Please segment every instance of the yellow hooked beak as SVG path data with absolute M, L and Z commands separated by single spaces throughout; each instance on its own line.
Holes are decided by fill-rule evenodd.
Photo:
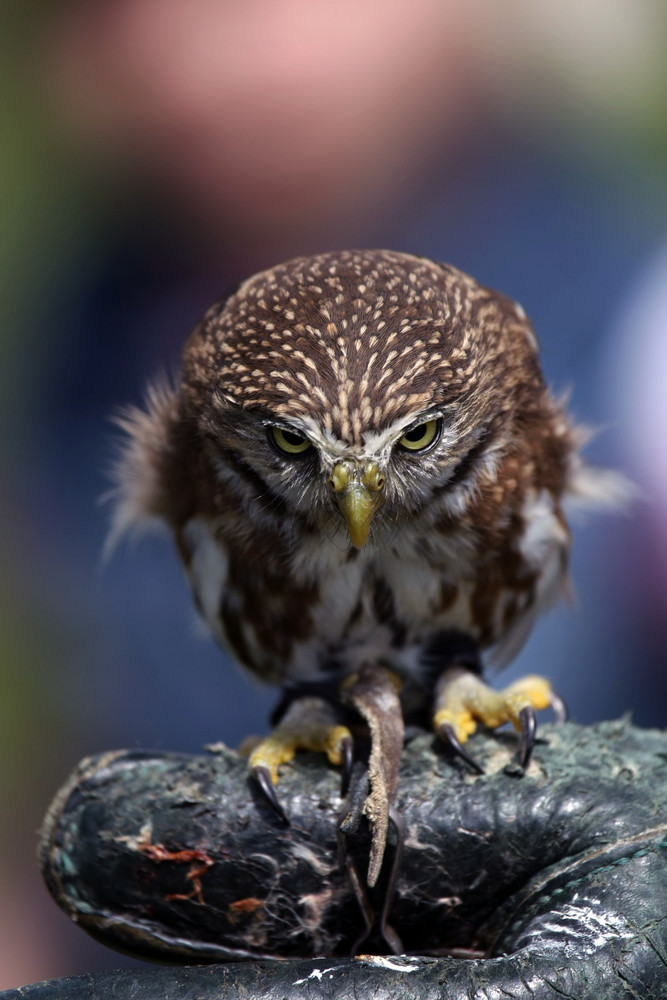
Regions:
M 371 521 L 381 502 L 385 479 L 376 463 L 370 462 L 364 464 L 352 461 L 340 461 L 332 470 L 328 482 L 346 522 L 351 543 L 356 549 L 361 549 L 367 540 Z

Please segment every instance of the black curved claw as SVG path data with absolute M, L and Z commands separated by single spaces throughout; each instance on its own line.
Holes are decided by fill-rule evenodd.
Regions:
M 383 939 L 394 955 L 403 954 L 405 950 L 401 939 L 388 922 L 388 917 L 395 893 L 397 877 L 401 866 L 405 836 L 405 825 L 401 815 L 396 808 L 392 807 L 389 812 L 389 818 L 395 829 L 396 842 L 390 875 L 386 890 L 380 921 L 380 932 Z
M 521 725 L 521 730 L 519 760 L 522 767 L 526 768 L 530 761 L 535 740 L 536 726 L 536 718 L 535 711 L 532 706 L 528 705 L 521 709 L 519 713 L 519 717 Z
M 341 742 L 342 763 L 341 786 L 341 798 L 345 797 L 349 789 L 354 759 L 354 746 L 352 737 L 346 735 Z
M 266 800 L 284 826 L 289 826 L 289 820 L 278 798 L 271 776 L 269 769 L 263 765 L 256 765 L 251 768 L 254 777 L 259 785 Z
M 347 801 L 339 814 L 339 826 L 337 830 L 339 862 L 346 873 L 362 917 L 364 926 L 352 945 L 350 955 L 357 955 L 372 933 L 376 925 L 376 913 L 369 899 L 366 887 L 359 875 L 354 858 L 349 848 L 345 824 L 352 807 Z M 405 949 L 400 937 L 387 921 L 395 893 L 397 877 L 400 869 L 405 838 L 405 825 L 400 814 L 394 807 L 390 807 L 389 818 L 395 830 L 396 843 L 388 882 L 386 887 L 381 915 L 379 919 L 379 928 L 381 936 L 393 954 L 403 954 Z M 352 783 L 353 789 L 352 794 L 366 783 L 367 789 L 367 772 L 361 769 L 361 765 L 357 761 Z
M 351 767 L 351 790 L 338 815 L 338 827 L 337 834 L 339 863 L 345 872 L 362 917 L 364 926 L 352 946 L 350 954 L 355 955 L 370 936 L 375 922 L 375 914 L 364 885 L 359 875 L 353 855 L 349 848 L 348 837 L 353 836 L 358 832 L 361 821 L 363 806 L 368 790 L 368 770 L 358 761 Z
M 350 955 L 355 956 L 370 936 L 374 926 L 375 916 L 373 908 L 370 902 L 365 888 L 360 877 L 353 857 L 348 848 L 346 835 L 340 827 L 337 834 L 338 842 L 339 861 L 346 874 L 363 920 L 363 928 L 351 946 Z
M 450 723 L 442 723 L 438 728 L 438 733 L 441 739 L 466 763 L 478 774 L 484 774 L 484 768 L 471 756 L 466 751 L 456 736 L 453 728 Z
M 569 715 L 565 702 L 551 689 L 550 696 L 550 705 L 554 713 L 557 724 L 561 724 L 567 721 Z

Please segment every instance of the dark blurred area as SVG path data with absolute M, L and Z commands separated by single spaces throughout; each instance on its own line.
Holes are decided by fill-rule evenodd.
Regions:
M 625 513 L 600 515 L 574 527 L 575 609 L 563 605 L 542 622 L 502 683 L 528 671 L 548 674 L 580 723 L 631 713 L 641 726 L 664 725 L 667 591 L 667 8 L 642 0 L 588 6 L 488 0 L 260 0 L 252 5 L 235 0 L 109 0 L 45 3 L 3 4 L 1 94 L 6 126 L 2 163 L 0 439 L 3 448 L 0 499 L 4 539 L 0 561 L 0 882 L 0 989 L 48 977 L 130 963 L 89 940 L 59 913 L 41 885 L 34 858 L 36 829 L 52 794 L 81 755 L 124 745 L 196 751 L 206 742 L 238 743 L 250 732 L 263 732 L 276 693 L 256 688 L 198 631 L 178 562 L 165 539 L 147 538 L 102 560 L 109 511 L 102 502 L 114 449 L 110 416 L 122 404 L 139 401 L 149 376 L 177 369 L 182 341 L 209 304 L 238 279 L 290 256 L 347 246 L 387 247 L 447 260 L 521 302 L 538 330 L 546 378 L 559 392 L 571 387 L 571 409 L 580 421 L 602 429 L 587 450 L 592 460 L 628 471 L 643 494 Z

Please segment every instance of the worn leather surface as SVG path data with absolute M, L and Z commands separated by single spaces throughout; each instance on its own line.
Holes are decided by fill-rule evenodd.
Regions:
M 278 789 L 292 825 L 281 828 L 247 776 L 247 762 L 226 749 L 205 757 L 120 752 L 83 761 L 53 804 L 43 830 L 41 865 L 50 892 L 75 921 L 110 945 L 165 961 L 232 963 L 199 968 L 158 968 L 74 978 L 2 993 L 0 997 L 60 998 L 237 997 L 498 997 L 667 997 L 667 735 L 641 730 L 624 720 L 585 727 L 541 727 L 531 766 L 524 774 L 514 762 L 514 734 L 478 734 L 469 745 L 487 772 L 478 777 L 444 754 L 433 737 L 419 737 L 405 748 L 397 799 L 407 832 L 390 918 L 407 954 L 399 956 L 346 957 L 360 927 L 360 912 L 337 858 L 338 776 L 314 756 L 305 755 L 285 773 Z M 384 869 L 373 898 L 379 911 L 387 884 Z M 355 845 L 363 871 L 365 844 Z M 364 948 L 380 951 L 379 937 Z

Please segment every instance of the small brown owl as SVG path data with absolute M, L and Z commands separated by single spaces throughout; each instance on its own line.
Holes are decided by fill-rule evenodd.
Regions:
M 199 612 L 221 644 L 252 674 L 285 690 L 287 711 L 272 734 L 252 754 L 251 765 L 277 810 L 281 810 L 273 788 L 279 767 L 302 748 L 326 751 L 332 763 L 351 762 L 352 736 L 339 711 L 342 701 L 365 717 L 371 729 L 371 790 L 365 807 L 376 834 L 369 881 L 377 879 L 386 834 L 386 817 L 396 788 L 404 712 L 429 717 L 431 725 L 474 767 L 462 745 L 479 721 L 493 728 L 509 720 L 522 731 L 521 758 L 527 764 L 533 742 L 534 709 L 560 705 L 546 681 L 532 676 L 496 694 L 480 680 L 482 651 L 501 664 L 516 654 L 538 616 L 566 587 L 570 533 L 562 509 L 567 495 L 591 495 L 607 486 L 578 456 L 581 437 L 543 383 L 534 331 L 520 306 L 450 266 L 392 251 L 348 251 L 296 259 L 251 277 L 208 311 L 185 345 L 180 384 L 149 391 L 145 410 L 130 410 L 121 421 L 128 436 L 117 473 L 116 534 L 147 518 L 161 518 L 172 530 Z M 394 751 L 381 724 L 381 714 L 393 720 Z

